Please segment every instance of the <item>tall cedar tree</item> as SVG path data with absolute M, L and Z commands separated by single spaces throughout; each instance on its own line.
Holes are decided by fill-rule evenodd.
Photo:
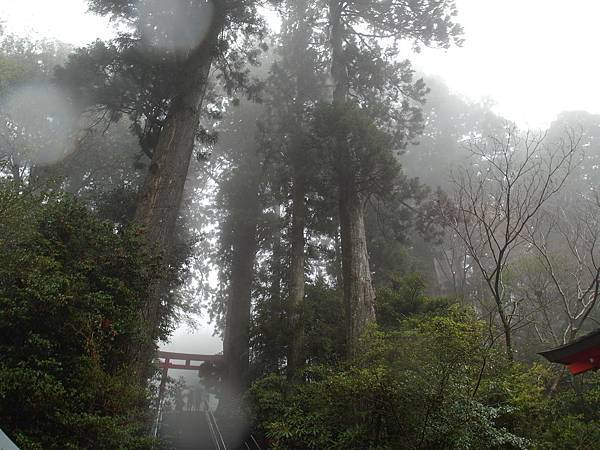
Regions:
M 305 235 L 307 224 L 307 197 L 313 189 L 316 168 L 314 152 L 311 152 L 308 136 L 310 111 L 323 94 L 325 71 L 317 67 L 318 53 L 313 44 L 316 22 L 320 13 L 315 7 L 315 1 L 300 0 L 287 3 L 282 15 L 282 26 L 278 40 L 277 59 L 271 68 L 267 86 L 265 125 L 270 133 L 269 140 L 265 144 L 275 153 L 283 156 L 286 178 L 282 183 L 290 210 L 291 222 L 287 235 L 290 247 L 287 283 L 287 317 L 291 333 L 287 353 L 287 370 L 289 378 L 296 379 L 303 362 L 304 332 L 301 318 L 305 293 L 306 240 Z
M 408 61 L 399 66 L 391 62 L 398 56 L 397 42 L 402 39 L 414 40 L 415 44 L 446 47 L 459 40 L 462 30 L 454 21 L 456 10 L 453 0 L 426 1 L 363 1 L 329 0 L 327 3 L 331 69 L 331 76 L 334 84 L 332 105 L 337 109 L 355 98 L 379 126 L 387 128 L 395 136 L 397 145 L 405 145 L 410 138 L 420 131 L 421 121 L 420 110 L 411 101 L 421 103 L 426 92 L 422 82 L 412 83 L 412 73 Z M 352 167 L 353 149 L 344 142 L 345 136 L 337 134 L 335 167 L 338 182 L 344 292 L 347 315 L 347 338 L 349 355 L 356 354 L 359 339 L 368 324 L 375 321 L 375 295 L 372 285 L 367 248 L 364 221 L 364 209 L 368 194 L 361 186 L 365 182 Z M 380 47 L 383 38 L 394 43 L 384 48 Z M 391 76 L 393 66 L 401 73 L 397 79 Z M 386 91 L 387 101 L 380 95 Z
M 231 409 L 245 390 L 249 371 L 249 341 L 251 310 L 251 297 L 254 278 L 255 259 L 258 248 L 258 229 L 260 216 L 262 211 L 259 194 L 261 189 L 262 155 L 259 154 L 256 136 L 256 118 L 260 113 L 260 106 L 244 100 L 239 107 L 232 108 L 224 117 L 229 125 L 223 130 L 223 136 L 216 149 L 223 152 L 229 165 L 221 175 L 217 203 L 223 214 L 219 229 L 221 281 L 226 306 L 223 350 L 226 360 L 225 378 L 227 389 L 223 403 L 226 409 Z
M 148 242 L 168 250 L 172 242 L 190 162 L 195 147 L 207 134 L 199 127 L 204 105 L 209 99 L 211 112 L 218 110 L 219 98 L 210 90 L 210 67 L 216 67 L 225 89 L 229 93 L 239 86 L 249 87 L 244 61 L 254 61 L 258 51 L 251 47 L 262 35 L 262 22 L 256 11 L 256 1 L 233 0 L 207 1 L 203 0 L 166 2 L 122 0 L 89 0 L 91 10 L 123 22 L 132 27 L 111 43 L 99 43 L 74 55 L 67 69 L 58 73 L 58 79 L 73 88 L 83 106 L 102 108 L 109 120 L 116 120 L 124 113 L 130 117 L 143 150 L 152 159 L 136 205 L 135 220 L 144 228 Z M 159 285 L 153 300 L 144 311 L 145 320 L 151 328 L 160 321 L 161 299 Z M 179 43 L 189 43 L 189 35 L 197 32 L 202 27 L 203 35 L 199 42 L 180 48 Z

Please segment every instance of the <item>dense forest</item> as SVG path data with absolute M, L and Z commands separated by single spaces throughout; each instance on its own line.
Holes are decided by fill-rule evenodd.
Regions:
M 182 380 L 169 379 L 163 394 L 156 352 L 178 326 L 200 315 L 212 321 L 223 340 L 223 358 L 198 367 L 200 382 L 218 402 L 214 414 L 229 448 L 326 449 L 591 449 L 600 446 L 600 374 L 593 371 L 574 376 L 562 365 L 549 363 L 537 353 L 571 343 L 600 328 L 600 116 L 582 111 L 563 111 L 546 131 L 521 129 L 484 102 L 474 102 L 455 93 L 440 79 L 420 74 L 407 57 L 420 49 L 462 46 L 465 35 L 454 0 L 88 0 L 89 12 L 110 18 L 119 30 L 114 38 L 79 47 L 0 32 L 0 428 L 22 449 L 175 449 L 155 428 L 162 414 L 181 409 Z

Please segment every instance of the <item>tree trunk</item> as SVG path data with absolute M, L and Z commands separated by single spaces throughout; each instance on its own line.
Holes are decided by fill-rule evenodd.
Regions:
M 249 366 L 249 332 L 251 305 L 251 295 L 254 263 L 256 251 L 256 222 L 249 221 L 239 225 L 239 234 L 240 238 L 234 248 L 232 254 L 230 282 L 226 318 L 224 342 L 224 354 L 227 365 L 227 381 L 228 387 L 236 395 L 243 393 L 246 386 Z
M 334 244 L 334 260 L 332 265 L 332 269 L 335 276 L 336 286 L 337 289 L 343 289 L 343 275 L 342 262 L 341 239 L 340 235 L 341 231 L 338 223 L 335 230 L 333 246 Z M 338 221 L 339 223 L 339 216 Z
M 512 331 L 511 327 L 510 322 L 507 317 L 503 307 L 502 302 L 498 299 L 496 299 L 499 314 L 505 339 L 506 352 L 508 359 L 512 361 L 514 357 L 512 345 Z
M 270 296 L 270 300 L 273 305 L 281 305 L 282 293 L 282 285 L 284 274 L 283 262 L 284 258 L 284 251 L 281 240 L 282 238 L 282 209 L 281 205 L 277 205 L 276 210 L 277 214 L 277 218 L 272 229 L 272 241 L 271 248 L 272 252 L 270 264 L 271 274 Z
M 257 250 L 257 230 L 259 213 L 258 182 L 258 177 L 256 173 L 249 174 L 242 172 L 236 176 L 248 176 L 237 193 L 232 220 L 232 248 L 228 298 L 225 326 L 224 341 L 224 355 L 226 363 L 226 390 L 223 405 L 224 410 L 239 407 L 239 401 L 247 386 L 249 367 L 249 336 L 251 312 L 251 298 L 255 259 Z
M 346 320 L 347 344 L 348 355 L 352 357 L 356 355 L 360 347 L 359 341 L 369 324 L 374 323 L 376 319 L 375 312 L 375 293 L 373 289 L 368 256 L 364 220 L 364 201 L 359 194 L 350 186 L 340 183 L 339 213 L 340 217 L 342 255 L 342 263 Z
M 499 262 L 496 269 L 496 273 L 493 286 L 494 299 L 496 303 L 505 339 L 506 352 L 509 360 L 513 360 L 514 356 L 512 346 L 512 331 L 510 321 L 506 313 L 503 300 L 503 295 L 504 289 L 501 282 L 502 272 L 501 270 L 504 253 L 503 249 L 499 254 Z
M 330 0 L 329 3 L 330 40 L 331 50 L 331 73 L 334 85 L 333 98 L 333 103 L 343 104 L 347 101 L 348 89 L 348 76 L 345 63 L 343 44 L 343 40 L 345 32 L 344 25 L 342 21 L 342 16 L 343 2 L 339 0 Z
M 359 340 L 369 324 L 375 322 L 375 295 L 372 285 L 368 256 L 364 220 L 364 200 L 356 188 L 356 174 L 352 173 L 352 166 L 350 153 L 343 142 L 337 142 L 338 153 L 336 161 L 338 176 L 340 230 L 342 251 L 342 265 L 346 321 L 347 349 L 349 357 L 355 356 L 359 350 Z M 343 43 L 345 32 L 342 16 L 343 2 L 339 0 L 330 0 L 329 5 L 330 34 L 332 55 L 331 72 L 334 83 L 333 103 L 343 105 L 347 100 L 349 85 L 345 61 Z
M 181 203 L 199 121 L 201 108 L 206 90 L 209 72 L 213 57 L 218 36 L 224 24 L 225 12 L 219 2 L 215 2 L 215 13 L 211 27 L 204 40 L 188 57 L 182 65 L 179 78 L 177 94 L 170 106 L 168 115 L 154 151 L 149 171 L 140 193 L 134 218 L 137 223 L 143 227 L 147 241 L 168 252 L 173 237 Z M 160 321 L 160 299 L 161 287 L 158 285 L 143 314 L 145 319 L 151 328 L 156 328 Z
M 305 203 L 305 185 L 302 173 L 296 173 L 293 182 L 292 199 L 293 203 L 291 237 L 290 279 L 289 281 L 290 327 L 292 335 L 288 359 L 288 379 L 297 381 L 303 364 L 304 330 L 302 322 L 302 312 L 305 290 L 305 238 L 304 234 L 306 218 Z
M 306 150 L 304 146 L 303 126 L 306 120 L 304 112 L 308 82 L 306 78 L 306 67 L 303 63 L 308 62 L 305 53 L 310 44 L 311 26 L 308 20 L 308 0 L 295 0 L 292 6 L 292 16 L 295 23 L 291 24 L 292 51 L 290 55 L 296 81 L 296 92 L 294 104 L 295 128 L 293 143 L 290 149 L 290 160 L 292 171 L 292 221 L 290 235 L 291 246 L 289 276 L 289 284 L 288 313 L 291 336 L 289 343 L 287 367 L 287 379 L 295 382 L 300 381 L 300 376 L 304 363 L 304 329 L 302 314 L 305 291 L 305 244 L 306 210 L 305 200 L 307 192 L 306 173 Z
M 13 181 L 20 183 L 22 182 L 21 167 L 19 163 L 15 162 L 13 157 L 11 157 L 8 163 L 9 167 L 12 177 Z

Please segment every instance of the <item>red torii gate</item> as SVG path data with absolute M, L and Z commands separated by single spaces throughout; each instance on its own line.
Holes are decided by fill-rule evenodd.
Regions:
M 223 355 L 213 355 L 193 354 L 172 352 L 158 351 L 157 355 L 159 359 L 159 367 L 163 369 L 164 373 L 171 369 L 198 370 L 200 366 L 198 365 L 191 365 L 192 361 L 199 362 L 219 362 L 223 361 Z M 185 362 L 183 364 L 179 363 L 173 363 L 172 360 Z
M 220 362 L 224 360 L 223 355 L 216 355 L 194 354 L 160 351 L 159 351 L 157 352 L 158 362 L 158 367 L 162 369 L 161 380 L 160 384 L 158 401 L 160 405 L 164 391 L 169 369 L 199 370 L 200 365 L 192 365 L 192 361 L 199 362 Z M 173 363 L 172 360 L 181 361 L 184 363 Z
M 155 436 L 158 429 L 158 422 L 160 418 L 160 411 L 169 369 L 197 370 L 201 369 L 199 364 L 193 365 L 192 362 L 222 362 L 224 359 L 223 355 L 190 354 L 184 353 L 161 351 L 157 351 L 158 367 L 162 369 L 161 379 L 160 384 L 157 402 L 157 419 L 154 432 Z M 174 363 L 173 361 L 179 361 Z

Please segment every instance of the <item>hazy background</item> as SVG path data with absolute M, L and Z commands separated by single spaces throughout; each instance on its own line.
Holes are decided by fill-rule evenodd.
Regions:
M 544 128 L 563 110 L 585 110 L 591 113 L 600 113 L 600 90 L 590 91 L 585 86 L 594 86 L 600 78 L 600 68 L 596 52 L 597 40 L 597 21 L 600 16 L 600 2 L 593 0 L 572 0 L 567 3 L 557 0 L 456 0 L 459 11 L 459 21 L 465 28 L 465 42 L 462 48 L 453 48 L 448 51 L 425 49 L 418 55 L 407 54 L 419 70 L 428 75 L 434 75 L 444 80 L 452 91 L 474 101 L 483 100 L 494 105 L 492 110 L 523 127 Z M 0 21 L 7 32 L 39 39 L 47 38 L 80 46 L 100 38 L 107 39 L 116 31 L 106 19 L 87 14 L 85 0 L 0 0 Z M 213 337 L 210 324 L 192 333 L 185 326 L 178 330 L 165 348 L 182 352 L 211 353 L 222 351 L 220 339 Z

